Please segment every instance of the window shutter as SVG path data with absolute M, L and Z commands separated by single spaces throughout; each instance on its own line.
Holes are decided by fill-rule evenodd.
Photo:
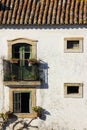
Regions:
M 21 111 L 21 93 L 14 92 L 13 95 L 13 111 L 16 113 L 20 113 Z
M 30 46 L 30 58 L 32 58 L 32 46 Z

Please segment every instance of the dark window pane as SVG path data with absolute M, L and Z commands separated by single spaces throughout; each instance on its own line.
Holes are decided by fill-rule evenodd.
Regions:
M 79 93 L 79 86 L 67 86 L 67 94 L 70 94 Z
M 19 59 L 19 53 L 13 53 L 13 56 L 11 57 Z
M 29 101 L 30 97 L 29 93 L 21 93 L 21 113 L 29 113 L 30 112 L 29 107 Z
M 30 52 L 30 48 L 29 45 L 26 45 L 25 47 L 25 51 L 28 52 Z
M 25 59 L 29 59 L 30 55 L 30 53 L 25 53 Z
M 79 40 L 71 41 L 68 40 L 67 43 L 67 49 L 72 49 L 78 47 L 79 47 Z

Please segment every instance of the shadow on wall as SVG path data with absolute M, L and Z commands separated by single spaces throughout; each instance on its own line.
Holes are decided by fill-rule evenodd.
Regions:
M 41 89 L 48 89 L 48 68 L 49 68 L 47 63 L 41 60 L 40 61 L 40 75 L 41 85 Z
M 0 26 L 0 29 L 4 29 L 2 28 L 7 29 L 15 29 L 13 30 L 19 29 L 17 30 L 24 29 L 22 30 L 27 29 L 28 30 L 29 29 L 33 29 L 31 30 L 35 29 L 38 30 L 39 29 L 43 30 L 43 29 L 47 30 L 48 29 L 52 30 L 55 29 L 73 29 L 77 28 L 75 29 L 83 28 L 81 29 L 86 28 L 87 28 L 87 26 L 82 24 L 82 25 L 75 24 L 74 26 L 74 24 L 70 25 L 63 24 L 61 25 L 57 24 L 59 25 L 54 25 L 56 24 L 52 25 L 51 24 L 49 25 L 44 24 L 46 25 L 39 25 L 39 27 L 37 23 L 37 25 L 32 25 L 34 24 L 31 25 L 27 24 L 23 26 L 24 25 L 21 25 L 17 24 L 19 25 L 14 24 L 12 25 L 4 25 Z M 6 8 L 4 7 L 2 6 L 2 8 Z M 8 7 L 7 6 L 7 8 L 8 8 Z M 11 6 L 11 8 L 12 8 L 12 7 Z
M 5 119 L 3 115 L 2 116 L 2 121 L 0 121 L 0 128 L 1 126 L 0 130 L 6 130 L 8 127 L 11 128 L 9 127 L 12 123 L 12 129 L 15 130 L 25 130 L 23 129 L 29 130 L 29 128 L 38 128 L 38 126 L 33 126 L 32 127 L 31 122 L 39 117 L 41 120 L 46 120 L 46 115 L 50 115 L 50 113 L 46 110 L 42 108 L 40 115 L 37 117 L 31 118 L 30 120 L 26 120 L 22 119 L 18 120 L 18 117 L 9 111 L 8 114 L 9 112 L 8 116 L 6 113 L 5 115 Z M 19 125 L 21 126 L 17 129 L 14 129 Z
M 9 127 L 9 125 L 15 122 L 18 118 L 17 116 L 12 113 L 12 112 L 9 111 L 4 114 L 2 112 L 2 120 L 0 122 L 0 130 L 6 130 L 7 127 Z
M 42 111 L 40 117 L 39 116 L 40 119 L 45 121 L 46 120 L 46 116 L 49 115 L 51 115 L 50 112 L 49 113 L 46 109 L 42 109 Z

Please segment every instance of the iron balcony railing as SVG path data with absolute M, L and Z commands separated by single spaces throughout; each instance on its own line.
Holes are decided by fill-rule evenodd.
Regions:
M 10 61 L 6 61 L 6 59 L 3 63 L 5 64 L 3 64 L 4 68 L 3 66 L 4 70 L 4 81 L 39 81 L 40 80 L 39 65 L 35 64 L 33 64 L 29 66 L 19 66 L 19 65 L 14 63 L 10 63 Z

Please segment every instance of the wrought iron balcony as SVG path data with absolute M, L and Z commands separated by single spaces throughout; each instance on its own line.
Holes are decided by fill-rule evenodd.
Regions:
M 6 61 L 6 59 L 3 63 L 4 73 L 4 82 L 7 82 L 8 80 L 8 84 L 10 81 L 10 83 L 13 82 L 18 82 L 23 81 L 21 82 L 25 81 L 23 82 L 28 82 L 31 81 L 29 82 L 34 81 L 40 81 L 40 80 L 39 65 L 37 64 L 32 64 L 28 66 L 28 65 L 23 66 L 19 66 L 19 64 L 15 62 L 13 63 L 9 61 Z

